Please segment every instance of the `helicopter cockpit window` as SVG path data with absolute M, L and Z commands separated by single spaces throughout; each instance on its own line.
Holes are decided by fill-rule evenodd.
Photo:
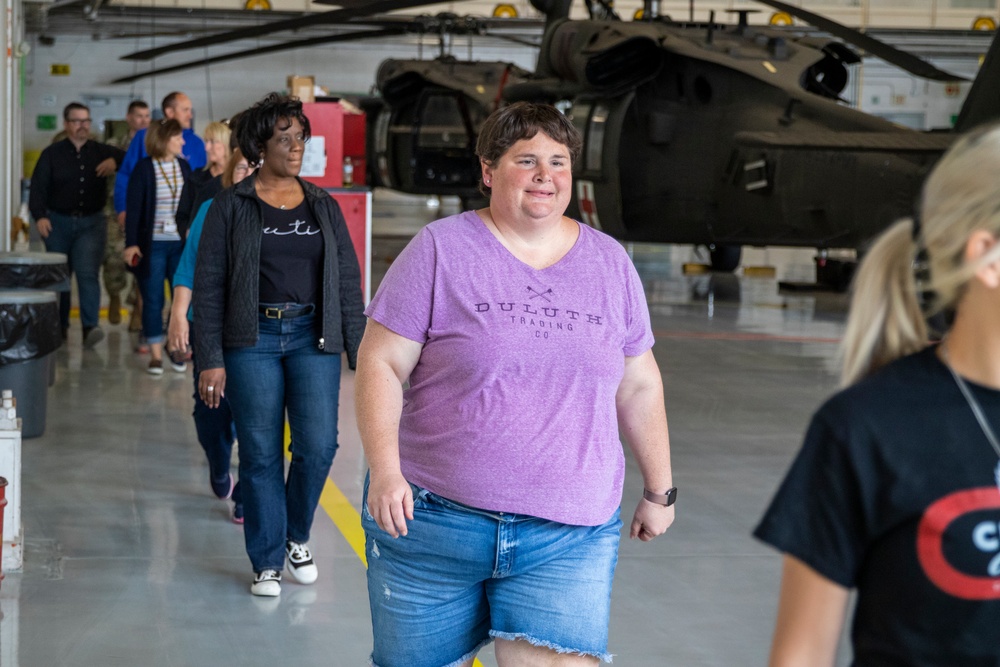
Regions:
M 433 95 L 428 98 L 423 109 L 417 144 L 420 148 L 465 148 L 469 146 L 470 140 L 459 104 L 458 99 L 452 95 Z

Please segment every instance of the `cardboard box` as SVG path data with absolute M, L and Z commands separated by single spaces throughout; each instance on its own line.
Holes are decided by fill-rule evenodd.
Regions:
M 298 98 L 304 103 L 311 103 L 315 101 L 314 89 L 315 85 L 315 76 L 289 75 L 287 81 L 287 87 L 290 95 Z

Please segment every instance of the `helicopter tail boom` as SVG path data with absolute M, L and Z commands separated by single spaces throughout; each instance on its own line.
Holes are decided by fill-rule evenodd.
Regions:
M 976 126 L 987 122 L 996 121 L 1000 116 L 1000 40 L 994 38 L 960 112 L 954 128 L 959 132 L 964 132 L 970 130 Z

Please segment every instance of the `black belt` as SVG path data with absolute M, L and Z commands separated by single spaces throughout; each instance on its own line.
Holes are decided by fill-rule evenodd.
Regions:
M 259 306 L 259 313 L 270 319 L 290 319 L 311 314 L 315 312 L 315 306 L 311 304 L 303 306 Z

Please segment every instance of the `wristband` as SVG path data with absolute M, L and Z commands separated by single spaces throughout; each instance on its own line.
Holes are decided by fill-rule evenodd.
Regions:
M 664 506 L 671 506 L 676 502 L 677 494 L 677 487 L 672 487 L 664 494 L 657 494 L 652 492 L 647 489 L 643 488 L 643 498 L 652 503 Z

